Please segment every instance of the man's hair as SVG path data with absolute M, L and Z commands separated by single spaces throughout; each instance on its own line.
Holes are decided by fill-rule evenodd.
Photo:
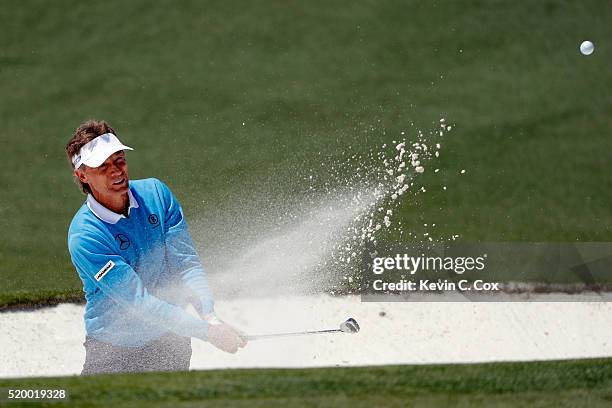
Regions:
M 106 133 L 112 133 L 116 135 L 115 131 L 105 120 L 89 120 L 78 126 L 73 135 L 66 146 L 66 152 L 68 160 L 72 168 L 75 169 L 72 160 L 73 156 L 78 153 L 83 146 L 97 137 Z M 76 175 L 74 175 L 75 182 L 84 194 L 91 194 L 91 189 L 87 183 L 82 183 Z

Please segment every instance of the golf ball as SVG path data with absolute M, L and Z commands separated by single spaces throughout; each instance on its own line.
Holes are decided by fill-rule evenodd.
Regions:
M 590 41 L 583 41 L 580 46 L 580 50 L 583 55 L 589 55 L 593 53 L 594 49 L 594 44 Z

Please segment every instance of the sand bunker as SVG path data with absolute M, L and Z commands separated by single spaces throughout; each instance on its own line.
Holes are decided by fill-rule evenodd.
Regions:
M 360 323 L 362 330 L 357 335 L 337 334 L 253 341 L 236 355 L 226 354 L 199 340 L 193 340 L 192 369 L 255 367 L 299 367 L 395 364 L 453 363 L 580 358 L 612 356 L 612 326 L 610 322 L 612 304 L 600 302 L 472 303 L 361 303 L 359 296 L 337 297 L 322 296 L 292 296 L 262 299 L 247 299 L 218 302 L 216 308 L 220 317 L 251 334 L 333 328 L 346 318 L 352 316 Z M 79 374 L 84 360 L 84 330 L 81 305 L 64 304 L 59 306 L 40 310 L 0 313 L 0 377 L 53 376 Z

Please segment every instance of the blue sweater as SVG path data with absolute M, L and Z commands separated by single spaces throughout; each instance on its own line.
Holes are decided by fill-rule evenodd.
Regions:
M 92 210 L 96 203 L 91 196 L 77 212 L 70 225 L 68 235 L 68 245 L 73 263 L 83 284 L 86 299 L 85 322 L 87 336 L 108 343 L 120 346 L 140 346 L 157 339 L 169 332 L 188 337 L 206 339 L 208 326 L 206 322 L 186 312 L 185 307 L 191 302 L 202 317 L 213 311 L 213 302 L 206 275 L 196 252 L 180 205 L 168 187 L 157 179 L 130 180 L 130 208 L 128 217 L 119 216 L 105 209 L 101 209 L 116 219 L 96 215 Z

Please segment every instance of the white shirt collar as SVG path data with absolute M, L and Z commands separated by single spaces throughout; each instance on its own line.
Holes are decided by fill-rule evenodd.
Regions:
M 119 214 L 112 211 L 107 208 L 101 204 L 90 194 L 88 194 L 87 199 L 87 205 L 90 210 L 101 220 L 111 224 L 116 224 L 121 218 L 126 218 L 123 214 Z M 128 216 L 132 208 L 138 208 L 139 204 L 133 195 L 130 189 L 128 189 L 129 205 L 128 212 Z

